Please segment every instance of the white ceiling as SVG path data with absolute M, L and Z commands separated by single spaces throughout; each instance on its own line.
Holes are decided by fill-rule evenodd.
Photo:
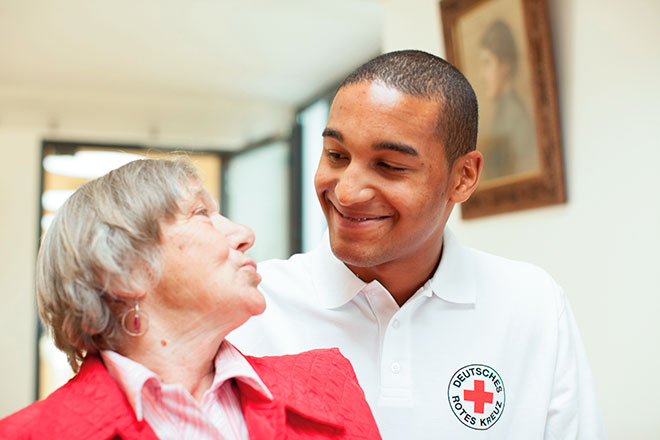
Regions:
M 294 105 L 299 104 L 340 79 L 360 63 L 379 52 L 383 6 L 380 0 L 259 0 L 0 0 L 0 83 L 28 86 L 94 89 L 113 92 L 184 93 L 271 100 Z

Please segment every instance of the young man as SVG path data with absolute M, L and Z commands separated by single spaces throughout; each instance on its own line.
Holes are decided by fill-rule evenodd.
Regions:
M 415 50 L 384 54 L 360 67 L 342 83 L 333 101 L 324 135 L 324 148 L 315 179 L 316 191 L 328 223 L 328 233 L 317 250 L 282 261 L 268 261 L 259 267 L 268 310 L 247 323 L 229 338 L 246 353 L 262 355 L 292 353 L 319 347 L 338 347 L 352 362 L 385 439 L 489 438 L 508 439 L 603 439 L 603 425 L 580 338 L 564 293 L 545 272 L 528 264 L 510 261 L 462 246 L 444 226 L 455 204 L 467 200 L 477 185 L 482 166 L 482 155 L 475 150 L 477 134 L 477 101 L 470 84 L 455 68 L 435 56 Z

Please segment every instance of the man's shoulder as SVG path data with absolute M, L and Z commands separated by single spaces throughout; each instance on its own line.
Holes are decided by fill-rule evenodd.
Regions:
M 284 276 L 294 276 L 304 274 L 306 269 L 311 266 L 311 252 L 294 254 L 287 259 L 270 259 L 258 263 L 258 269 L 260 273 L 273 276 L 277 275 Z
M 313 264 L 312 257 L 310 253 L 293 254 L 289 259 L 274 259 L 268 260 L 258 263 L 258 272 L 263 277 L 259 287 L 266 296 L 267 300 L 295 300 L 299 297 L 300 300 L 307 301 L 309 298 L 309 293 L 314 287 L 315 281 L 313 278 Z
M 258 272 L 263 276 L 259 288 L 266 300 L 266 309 L 262 314 L 252 317 L 245 323 L 231 332 L 227 337 L 235 346 L 247 353 L 255 355 L 269 355 L 300 352 L 312 348 L 334 346 L 338 344 L 319 343 L 318 322 L 319 314 L 324 314 L 323 295 L 329 291 L 323 280 L 317 276 L 321 270 L 327 270 L 327 266 L 319 265 L 311 253 L 293 255 L 289 260 L 268 260 L 258 264 Z M 326 278 L 331 276 L 325 272 Z
M 506 303 L 510 301 L 519 306 L 526 304 L 532 305 L 536 308 L 553 307 L 559 314 L 564 307 L 565 295 L 562 289 L 556 281 L 546 270 L 532 263 L 508 258 L 465 246 L 464 250 L 475 274 L 475 281 L 482 298 L 490 296 L 496 301 Z
M 531 281 L 538 281 L 545 282 L 552 279 L 547 272 L 535 264 L 498 255 L 463 244 L 457 236 L 450 230 L 445 230 L 445 248 L 442 259 L 449 258 L 448 264 L 453 269 L 460 269 L 460 274 L 471 273 L 478 279 L 485 279 L 489 281 L 496 281 L 500 280 L 505 282 L 515 278 L 525 277 Z
M 522 278 L 534 282 L 554 282 L 550 274 L 542 268 L 532 263 L 520 260 L 511 259 L 466 246 L 464 249 L 466 254 L 469 255 L 475 267 L 479 269 L 484 276 L 495 279 L 510 280 L 512 277 L 518 279 Z

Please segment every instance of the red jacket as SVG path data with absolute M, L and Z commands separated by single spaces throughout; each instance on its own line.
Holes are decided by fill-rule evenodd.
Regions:
M 268 402 L 239 381 L 243 410 L 250 438 L 259 440 L 284 439 L 381 439 L 375 422 L 349 361 L 341 355 L 337 349 L 314 350 L 296 355 L 258 358 L 245 356 L 275 398 Z M 6 439 L 133 439 L 150 440 L 158 438 L 145 421 L 137 422 L 134 412 L 118 385 L 107 371 L 99 357 L 91 356 L 86 359 L 77 375 L 45 399 L 37 402 L 0 421 L 0 439 Z

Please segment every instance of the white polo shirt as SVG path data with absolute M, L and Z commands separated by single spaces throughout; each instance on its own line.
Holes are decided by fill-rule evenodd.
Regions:
M 260 356 L 294 353 L 320 347 L 337 347 L 351 361 L 371 407 L 384 439 L 600 439 L 605 438 L 604 426 L 584 351 L 572 313 L 562 290 L 547 274 L 535 266 L 494 256 L 463 246 L 446 229 L 442 259 L 433 277 L 400 308 L 380 282 L 364 283 L 331 253 L 327 233 L 321 245 L 312 252 L 292 256 L 289 260 L 270 260 L 259 265 L 267 307 L 265 314 L 252 318 L 227 338 L 245 353 Z

